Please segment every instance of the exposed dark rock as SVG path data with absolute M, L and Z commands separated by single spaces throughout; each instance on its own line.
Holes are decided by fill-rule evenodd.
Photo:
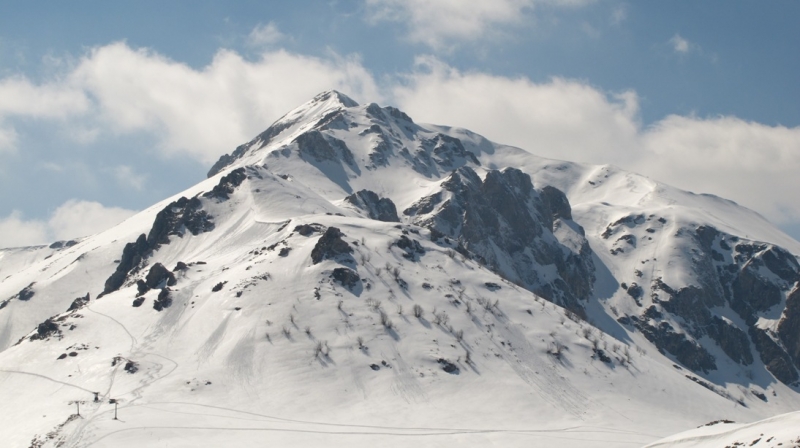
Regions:
M 212 292 L 217 292 L 223 289 L 225 283 L 228 283 L 226 282 L 219 282 L 213 287 L 212 288 Z
M 349 268 L 343 267 L 335 268 L 331 274 L 331 278 L 338 282 L 343 286 L 351 290 L 355 289 L 361 281 L 360 277 L 357 272 Z
M 604 363 L 610 364 L 612 363 L 612 359 L 604 352 L 604 350 L 597 348 L 592 349 L 594 353 L 593 357 L 600 360 L 600 361 Z
M 417 240 L 413 240 L 406 235 L 402 235 L 398 240 L 393 243 L 399 248 L 403 249 L 405 253 L 401 256 L 411 261 L 417 261 L 419 257 L 425 254 L 425 250 Z
M 185 271 L 188 270 L 188 266 L 186 263 L 179 261 L 178 261 L 174 269 L 173 268 L 173 272 L 181 271 Z
M 411 206 L 403 211 L 403 214 L 407 216 L 416 216 L 431 213 L 437 205 L 442 202 L 442 193 L 439 192 L 432 195 L 424 197 L 416 202 Z
M 791 384 L 798 380 L 798 375 L 797 371 L 793 365 L 790 357 L 769 335 L 766 330 L 754 327 L 751 327 L 749 333 L 761 358 L 767 369 L 777 379 L 785 384 Z
M 546 186 L 539 192 L 543 203 L 546 210 L 548 210 L 552 220 L 561 219 L 572 220 L 571 207 L 565 194 L 560 190 L 551 186 Z
M 294 231 L 299 233 L 301 235 L 307 237 L 317 232 L 322 232 L 325 227 L 320 224 L 302 224 L 295 227 Z
M 291 248 L 289 247 L 283 247 L 279 252 L 279 256 L 282 257 L 287 257 L 289 254 L 291 250 Z
M 236 187 L 240 186 L 247 177 L 247 175 L 244 168 L 237 168 L 221 178 L 218 184 L 210 191 L 203 194 L 203 197 L 208 198 L 214 198 L 220 201 L 228 200 L 231 194 L 235 191 Z
M 342 239 L 344 235 L 337 227 L 329 227 L 323 235 L 318 241 L 311 253 L 313 264 L 317 264 L 326 259 L 334 259 L 343 255 L 349 255 L 353 253 L 352 247 Z
M 57 357 L 58 360 L 65 359 L 67 356 L 67 354 L 65 353 L 63 353 Z
M 137 289 L 137 297 L 145 294 L 149 289 L 145 280 L 141 279 L 140 279 L 136 281 Z
M 707 328 L 708 335 L 713 339 L 732 360 L 744 365 L 749 365 L 753 363 L 753 358 L 750 346 L 750 341 L 746 332 L 717 316 L 714 316 Z
M 58 325 L 52 318 L 48 318 L 43 322 L 38 325 L 36 332 L 30 338 L 31 341 L 36 340 L 41 340 L 46 339 L 53 336 L 60 336 L 62 333 Z
M 115 272 L 106 280 L 104 290 L 100 297 L 111 292 L 118 290 L 124 283 L 127 276 L 134 268 L 139 266 L 143 259 L 147 257 L 151 253 L 151 249 L 147 242 L 147 237 L 142 233 L 134 243 L 127 243 L 124 248 L 122 256 L 119 263 L 117 264 Z
M 140 307 L 143 303 L 145 299 L 144 297 L 139 297 L 135 299 L 134 298 L 132 305 L 134 307 Z
M 495 283 L 491 282 L 486 282 L 484 285 L 485 287 L 491 291 L 496 291 L 501 289 L 501 286 Z
M 642 214 L 632 214 L 619 219 L 616 221 L 608 225 L 606 229 L 601 236 L 606 239 L 621 229 L 622 226 L 629 228 L 633 228 L 637 226 L 646 222 L 646 217 Z
M 644 291 L 641 286 L 640 286 L 635 282 L 634 282 L 629 286 L 627 291 L 629 296 L 633 297 L 633 299 L 637 301 L 642 298 L 643 294 L 644 296 Z
M 76 310 L 81 308 L 88 304 L 90 300 L 90 294 L 88 293 L 87 292 L 86 296 L 74 299 L 67 311 L 67 312 Z
M 639 319 L 634 316 L 628 316 L 628 321 L 641 331 L 643 335 L 661 351 L 665 351 L 671 354 L 680 362 L 693 371 L 700 371 L 707 372 L 716 369 L 715 359 L 707 350 L 695 342 L 689 340 L 684 334 L 676 333 L 671 325 L 666 322 L 661 322 L 655 326 L 644 320 Z
M 311 130 L 300 135 L 293 141 L 298 146 L 299 156 L 308 162 L 342 162 L 356 170 L 358 169 L 353 155 L 344 142 L 315 130 Z
M 128 360 L 125 365 L 124 368 L 125 371 L 130 374 L 135 374 L 138 370 L 139 369 L 137 364 L 133 361 Z
M 239 146 L 229 155 L 223 155 L 212 167 L 208 173 L 208 177 L 212 177 L 223 170 L 237 160 L 241 159 L 251 150 L 256 150 L 270 143 L 274 138 L 278 136 L 284 131 L 297 123 L 297 119 L 287 121 L 286 117 L 282 117 L 263 132 L 247 143 Z M 325 101 L 330 98 L 330 95 L 336 95 L 339 102 L 346 107 L 352 107 L 357 106 L 357 103 L 338 92 L 327 92 L 318 96 L 312 101 Z
M 753 265 L 757 264 L 752 258 L 739 273 L 736 277 L 731 286 L 733 295 L 730 305 L 750 325 L 754 324 L 756 319 L 753 313 L 757 311 L 764 311 L 781 302 L 782 296 L 780 289 L 776 284 L 768 280 L 758 273 L 758 267 Z
M 187 230 L 194 235 L 213 230 L 214 226 L 211 216 L 202 209 L 202 204 L 198 196 L 191 199 L 183 197 L 163 208 L 157 215 L 152 227 L 147 235 L 141 234 L 135 242 L 126 244 L 119 262 L 115 271 L 106 281 L 103 293 L 99 297 L 117 290 L 123 285 L 130 274 L 137 271 L 142 267 L 143 261 L 164 244 L 169 244 L 169 237 L 174 235 L 182 237 Z
M 566 224 L 577 231 L 582 241 L 580 247 L 562 245 L 551 232 L 555 207 L 559 216 L 566 216 L 566 210 L 560 196 L 553 190 L 548 190 L 550 205 L 546 205 L 534 188 L 529 176 L 517 169 L 507 168 L 501 171 L 490 170 L 483 181 L 471 168 L 465 166 L 456 170 L 441 185 L 450 197 L 437 208 L 435 213 L 419 217 L 414 223 L 430 229 L 432 240 L 440 240 L 438 234 L 456 240 L 456 249 L 464 255 L 477 260 L 502 276 L 549 300 L 565 306 L 582 316 L 584 311 L 580 301 L 590 296 L 594 277 L 594 267 L 588 242 L 581 236 L 582 230 L 576 223 Z M 413 215 L 430 208 L 427 204 L 437 203 L 434 195 L 420 201 L 404 213 Z M 558 274 L 556 279 L 545 281 L 539 275 L 546 266 L 553 266 Z
M 169 236 L 183 236 L 186 229 L 194 235 L 214 230 L 212 218 L 206 211 L 202 210 L 202 203 L 198 197 L 190 199 L 182 197 L 170 204 L 158 213 L 146 240 L 150 250 L 157 250 L 162 244 L 169 244 Z
M 33 285 L 37 282 L 32 282 L 31 284 L 25 287 L 19 292 L 15 296 L 16 298 L 25 302 L 33 298 L 36 293 L 33 289 Z
M 155 263 L 150 269 L 146 277 L 146 286 L 150 289 L 163 288 L 166 286 L 174 286 L 177 282 L 174 274 L 170 271 L 161 263 Z
M 153 308 L 157 311 L 161 311 L 165 308 L 170 307 L 173 301 L 170 288 L 163 288 L 159 293 L 157 299 L 153 303 Z
M 457 374 L 461 371 L 460 370 L 456 365 L 445 359 L 441 358 L 440 357 L 437 361 L 441 366 L 444 371 L 451 374 Z
M 794 361 L 794 365 L 800 369 L 800 289 L 796 286 L 787 298 L 783 316 L 778 327 L 778 335 L 784 346 Z
M 397 215 L 397 211 L 395 206 L 391 199 L 386 198 L 382 198 L 372 191 L 368 190 L 361 190 L 345 198 L 345 201 L 350 203 L 359 208 L 367 212 L 370 219 L 388 222 L 399 222 L 400 220 Z

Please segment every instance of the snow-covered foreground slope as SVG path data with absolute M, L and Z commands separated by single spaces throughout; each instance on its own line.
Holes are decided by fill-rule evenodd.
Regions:
M 712 422 L 699 428 L 666 438 L 649 445 L 646 447 L 699 448 L 728 447 L 782 447 L 793 448 L 800 447 L 800 411 L 781 415 L 761 421 L 748 424 L 737 424 L 725 421 Z
M 677 432 L 720 419 L 749 422 L 800 409 L 800 395 L 790 377 L 796 357 L 785 329 L 792 329 L 796 268 L 797 244 L 750 211 L 722 199 L 683 192 L 616 169 L 547 160 L 488 141 L 465 130 L 417 124 L 397 109 L 358 105 L 337 92 L 327 92 L 294 111 L 214 166 L 210 178 L 101 234 L 59 246 L 0 250 L 0 434 L 5 446 L 405 446 L 641 446 Z

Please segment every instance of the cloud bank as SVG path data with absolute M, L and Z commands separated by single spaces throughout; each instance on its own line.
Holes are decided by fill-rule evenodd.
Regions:
M 57 208 L 51 215 L 48 220 L 25 219 L 20 211 L 12 211 L 6 218 L 0 218 L 0 248 L 7 247 L 17 247 L 46 244 L 59 240 L 66 240 L 78 237 L 87 236 L 103 231 L 119 223 L 133 215 L 135 211 L 114 207 L 106 207 L 97 202 L 76 200 L 72 199 L 66 202 Z

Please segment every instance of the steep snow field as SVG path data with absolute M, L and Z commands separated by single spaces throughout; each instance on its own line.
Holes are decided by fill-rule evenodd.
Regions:
M 465 130 L 413 123 L 393 108 L 382 109 L 394 118 L 375 128 L 376 105 L 360 106 L 335 93 L 321 96 L 284 117 L 270 135 L 259 136 L 209 179 L 140 213 L 108 231 L 57 247 L 0 249 L 0 436 L 4 446 L 125 447 L 270 446 L 526 446 L 599 447 L 636 446 L 724 446 L 738 440 L 751 442 L 758 431 L 784 441 L 799 438 L 796 413 L 768 420 L 760 426 L 717 424 L 655 442 L 677 432 L 722 419 L 749 422 L 800 409 L 798 389 L 775 380 L 759 361 L 746 370 L 717 349 L 718 369 L 702 374 L 693 372 L 614 319 L 636 309 L 620 284 L 642 269 L 642 285 L 656 278 L 689 285 L 698 274 L 684 263 L 678 229 L 703 223 L 749 240 L 769 242 L 800 254 L 800 246 L 754 213 L 722 199 L 683 192 L 617 169 L 548 160 L 488 141 Z M 452 166 L 469 163 L 470 154 L 431 149 L 436 164 L 402 149 L 442 133 L 459 139 L 479 163 L 472 167 L 483 178 L 489 170 L 512 166 L 530 175 L 534 185 L 552 185 L 567 193 L 574 219 L 555 219 L 552 233 L 565 252 L 579 251 L 584 227 L 596 269 L 592 297 L 584 303 L 586 318 L 538 296 L 459 252 L 458 246 L 398 212 L 401 222 L 379 222 L 343 198 L 365 188 L 392 200 L 400 212 L 442 189 Z M 125 263 L 123 248 L 151 230 L 160 211 L 190 214 L 174 204 L 181 197 L 198 197 L 203 211 L 213 218 L 213 229 L 192 233 L 196 221 L 185 221 L 135 269 L 127 272 L 122 287 L 97 298 L 118 266 Z M 637 229 L 638 250 L 610 254 L 619 242 L 602 237 L 609 224 L 633 212 L 653 216 L 651 231 Z M 342 141 L 352 153 L 352 161 L 337 147 L 304 158 L 298 138 L 318 128 Z M 138 285 L 158 262 L 173 273 L 174 285 L 165 278 L 143 292 Z M 224 195 L 206 196 L 238 167 L 246 167 L 241 182 Z M 662 262 L 642 268 L 641 254 Z M 90 300 L 66 310 L 89 292 Z M 330 236 L 327 253 L 319 247 Z

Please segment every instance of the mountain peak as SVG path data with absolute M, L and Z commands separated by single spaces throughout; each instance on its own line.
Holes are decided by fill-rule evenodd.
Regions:
M 333 111 L 360 106 L 357 102 L 341 92 L 334 90 L 328 90 L 318 94 L 309 101 L 291 111 L 274 122 L 270 127 L 250 141 L 237 147 L 231 154 L 223 154 L 208 172 L 207 176 L 211 177 L 228 167 L 235 161 L 243 157 L 249 150 L 262 147 L 288 130 L 294 129 L 316 117 L 320 118 Z
M 327 90 L 317 95 L 312 99 L 310 103 L 326 103 L 328 104 L 333 103 L 337 103 L 347 108 L 352 107 L 357 107 L 359 104 L 348 96 L 336 90 Z

